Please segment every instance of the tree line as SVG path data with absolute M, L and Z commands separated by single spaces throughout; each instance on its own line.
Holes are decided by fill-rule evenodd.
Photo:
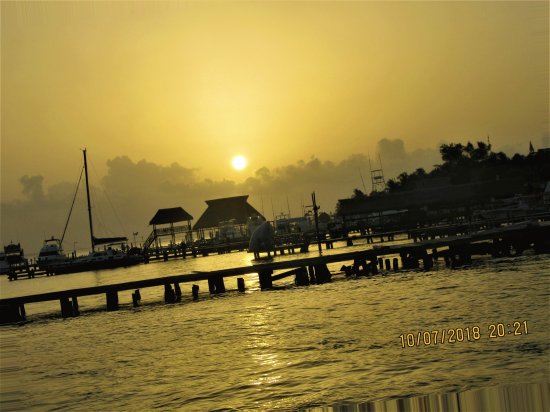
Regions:
M 387 181 L 385 190 L 381 192 L 371 192 L 370 196 L 375 196 L 413 190 L 428 184 L 435 179 L 440 179 L 449 184 L 464 184 L 479 181 L 512 178 L 522 178 L 527 185 L 531 185 L 531 190 L 536 190 L 544 183 L 550 180 L 550 149 L 535 151 L 531 144 L 527 155 L 515 154 L 511 157 L 502 152 L 493 152 L 489 143 L 478 141 L 475 145 L 468 141 L 465 145 L 460 143 L 442 144 L 439 149 L 441 155 L 442 163 L 434 166 L 430 173 L 420 167 L 411 173 L 403 172 L 396 177 Z M 353 192 L 351 198 L 360 198 L 369 196 L 357 188 Z

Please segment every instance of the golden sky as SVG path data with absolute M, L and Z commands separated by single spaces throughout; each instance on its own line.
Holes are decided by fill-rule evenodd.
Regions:
M 373 153 L 380 138 L 403 139 L 408 149 L 435 148 L 443 141 L 485 140 L 488 134 L 495 148 L 548 140 L 549 78 L 548 2 L 93 2 L 1 2 L 1 161 L 2 199 L 19 197 L 21 175 L 43 175 L 46 182 L 73 181 L 82 161 L 79 149 L 87 147 L 100 174 L 105 173 L 107 160 L 124 155 L 135 161 L 142 159 L 167 166 L 175 162 L 186 168 L 197 169 L 201 178 L 242 180 L 263 166 L 280 167 L 315 156 L 323 160 L 340 161 L 355 153 Z M 248 158 L 249 167 L 240 173 L 231 169 L 230 159 L 239 152 Z

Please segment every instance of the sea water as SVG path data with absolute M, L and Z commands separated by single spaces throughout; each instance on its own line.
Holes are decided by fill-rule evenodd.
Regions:
M 105 311 L 105 295 L 79 298 L 81 316 L 62 320 L 59 314 L 59 301 L 26 305 L 29 323 L 0 327 L 0 410 L 7 410 L 220 410 L 290 410 L 351 405 L 356 408 L 368 402 L 384 402 L 461 393 L 476 393 L 479 389 L 528 386 L 520 395 L 537 406 L 548 392 L 550 377 L 550 255 L 528 255 L 510 258 L 476 258 L 470 267 L 450 270 L 440 261 L 433 270 L 391 272 L 355 279 L 337 275 L 330 284 L 293 287 L 291 277 L 275 282 L 284 288 L 260 292 L 257 275 L 245 275 L 246 293 L 238 293 L 235 278 L 226 279 L 227 293 L 210 297 L 206 282 L 200 282 L 200 301 L 191 300 L 191 284 L 182 283 L 183 302 L 175 304 L 163 304 L 163 287 L 143 289 L 141 307 L 132 308 L 130 291 L 119 293 L 121 309 L 111 312 Z M 179 259 L 128 268 L 14 281 L 1 278 L 1 298 L 253 264 L 252 255 L 242 252 L 206 257 Z M 282 259 L 315 256 L 318 252 L 312 247 L 310 253 L 275 258 Z M 337 253 L 355 248 L 340 247 L 322 253 Z M 440 397 L 434 410 L 443 410 Z M 500 397 L 505 405 L 510 405 L 509 398 Z M 329 268 L 337 273 L 337 264 Z

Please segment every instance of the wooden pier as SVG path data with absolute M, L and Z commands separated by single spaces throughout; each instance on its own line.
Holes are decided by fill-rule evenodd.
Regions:
M 207 245 L 189 248 L 178 246 L 167 247 L 155 249 L 150 249 L 145 252 L 144 259 L 145 263 L 162 260 L 167 261 L 173 259 L 185 259 L 189 257 L 195 258 L 200 257 L 205 257 L 216 254 L 222 254 L 246 251 L 250 242 L 246 241 Z M 274 255 L 294 254 L 298 252 L 305 253 L 309 251 L 309 242 L 299 242 L 299 243 L 276 245 L 272 251 Z M 322 241 L 325 243 L 329 242 L 333 244 L 333 241 Z
M 107 310 L 115 310 L 119 308 L 118 293 L 132 290 L 132 301 L 136 307 L 141 299 L 141 289 L 153 287 L 164 287 L 164 301 L 171 304 L 182 300 L 181 284 L 207 280 L 210 294 L 217 294 L 226 292 L 225 279 L 237 276 L 237 290 L 244 291 L 244 280 L 238 276 L 249 274 L 258 274 L 261 290 L 273 289 L 273 282 L 289 276 L 295 276 L 295 286 L 306 286 L 310 284 L 322 284 L 330 281 L 332 274 L 327 267 L 329 263 L 343 262 L 342 271 L 348 276 L 359 276 L 376 274 L 380 270 L 418 269 L 429 270 L 433 267 L 434 259 L 443 258 L 448 267 L 457 267 L 471 264 L 472 255 L 508 256 L 521 254 L 524 250 L 532 248 L 535 252 L 546 253 L 550 252 L 550 222 L 527 222 L 504 227 L 480 231 L 466 235 L 424 240 L 420 242 L 396 245 L 377 245 L 360 250 L 288 260 L 266 262 L 247 266 L 203 272 L 199 272 L 100 286 L 75 289 L 9 298 L 0 300 L 0 323 L 18 322 L 26 320 L 26 304 L 56 300 L 60 302 L 61 313 L 63 317 L 79 316 L 78 297 L 105 294 Z M 192 300 L 198 299 L 199 285 L 192 285 Z

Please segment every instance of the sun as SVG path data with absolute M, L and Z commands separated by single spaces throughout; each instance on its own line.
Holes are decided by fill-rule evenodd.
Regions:
M 234 156 L 231 162 L 233 168 L 240 171 L 244 169 L 247 165 L 247 161 L 245 157 L 241 155 L 236 155 L 238 156 Z

